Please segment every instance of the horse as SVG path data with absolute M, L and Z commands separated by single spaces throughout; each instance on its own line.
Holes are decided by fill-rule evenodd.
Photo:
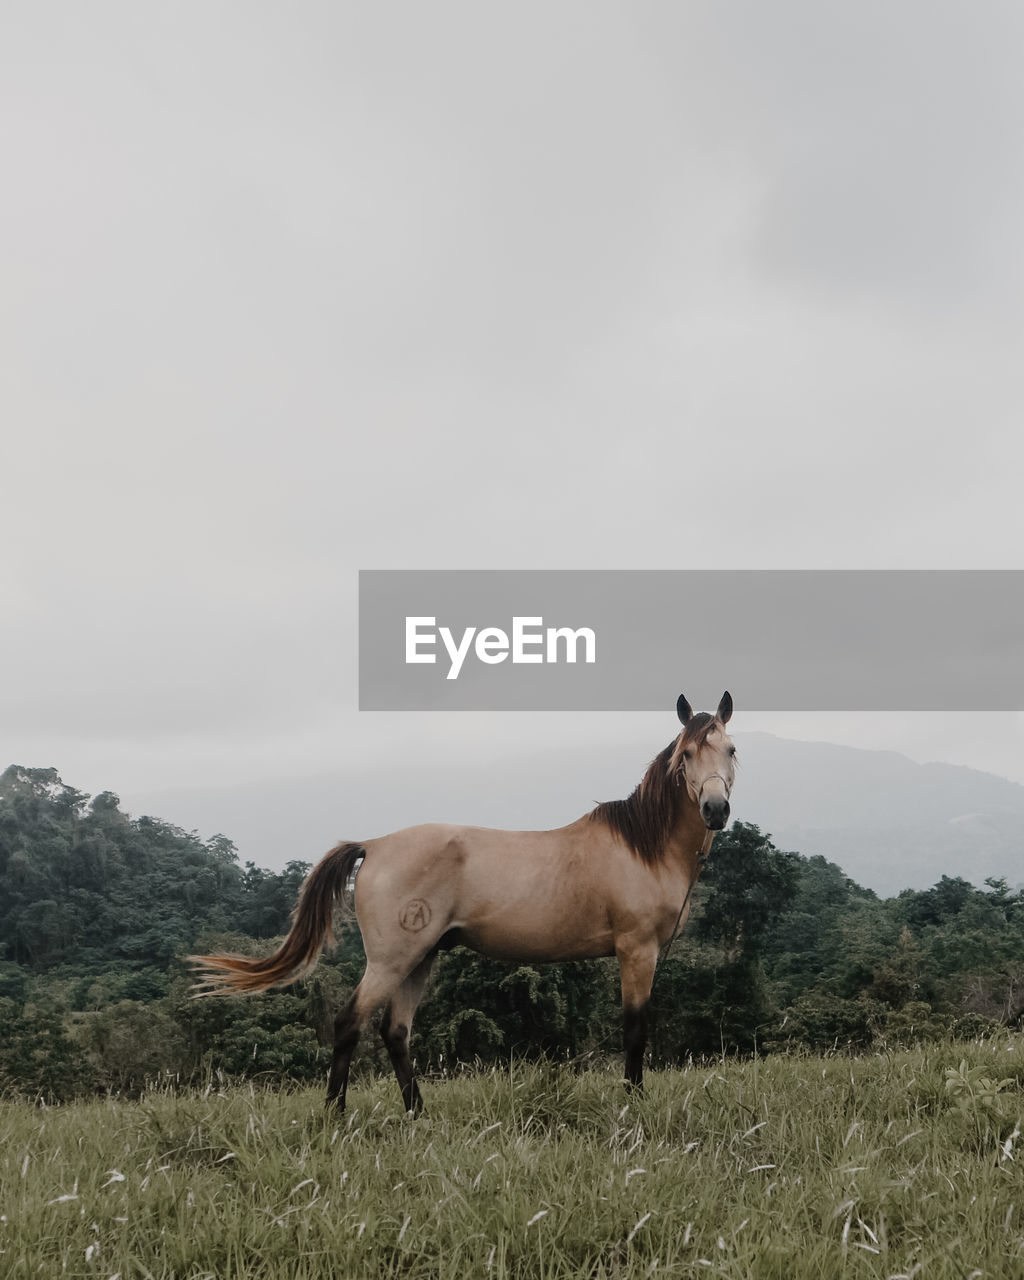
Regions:
M 728 821 L 736 751 L 725 729 L 734 707 L 727 691 L 714 714 L 694 713 L 683 694 L 676 703 L 682 730 L 653 760 L 629 798 L 602 803 L 567 827 L 545 831 L 513 831 L 435 824 L 416 826 L 363 842 L 341 841 L 322 858 L 304 882 L 288 935 L 277 951 L 262 960 L 222 954 L 189 957 L 197 972 L 195 995 L 253 993 L 293 982 L 313 970 L 324 946 L 332 942 L 333 905 L 354 878 L 355 911 L 366 954 L 366 968 L 350 1000 L 336 1017 L 326 1104 L 343 1112 L 352 1057 L 367 1020 L 383 1006 L 381 1030 L 407 1112 L 420 1113 L 423 1104 L 408 1046 L 413 1019 L 438 952 L 460 943 L 484 955 L 518 962 L 553 962 L 616 956 L 620 967 L 626 1086 L 641 1093 L 650 993 L 661 949 L 669 945 L 688 915 L 690 894 L 714 836 Z

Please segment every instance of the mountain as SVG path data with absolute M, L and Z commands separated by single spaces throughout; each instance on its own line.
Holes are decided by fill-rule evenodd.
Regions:
M 775 845 L 808 855 L 821 854 L 840 865 L 851 878 L 885 896 L 906 888 L 927 888 L 945 875 L 962 877 L 981 887 L 987 877 L 1004 877 L 1012 886 L 1024 882 L 1024 786 L 989 773 L 943 763 L 920 764 L 895 752 L 863 750 L 834 744 L 785 740 L 761 732 L 736 737 L 744 767 L 735 789 L 743 788 L 743 814 L 773 835 Z
M 853 879 L 884 896 L 934 885 L 943 875 L 961 876 L 980 887 L 988 877 L 1004 877 L 1013 887 L 1024 882 L 1024 786 L 982 771 L 946 764 L 919 764 L 898 753 L 784 739 L 765 733 L 734 734 L 741 763 L 733 798 L 733 816 L 771 833 L 777 847 L 833 860 Z M 166 791 L 124 796 L 125 806 L 135 813 L 149 813 L 207 836 L 221 831 L 236 843 L 242 859 L 278 869 L 294 858 L 313 862 L 338 839 L 364 839 L 423 821 L 449 821 L 499 827 L 536 828 L 564 825 L 600 801 L 629 794 L 658 744 L 638 748 L 635 742 L 570 750 L 537 750 L 533 755 L 468 759 L 443 746 L 430 758 L 395 758 L 385 766 L 366 767 L 338 776 L 319 776 L 215 790 Z

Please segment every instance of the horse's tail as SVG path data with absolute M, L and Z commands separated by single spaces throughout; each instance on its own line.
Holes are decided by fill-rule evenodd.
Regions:
M 333 943 L 332 916 L 335 900 L 340 897 L 353 874 L 358 860 L 366 855 L 364 846 L 344 841 L 328 852 L 314 868 L 304 882 L 288 935 L 278 950 L 265 959 L 252 959 L 234 955 L 219 954 L 187 957 L 197 971 L 198 979 L 193 990 L 194 996 L 242 994 L 259 992 L 276 985 L 287 985 L 311 970 L 316 964 L 324 945 Z

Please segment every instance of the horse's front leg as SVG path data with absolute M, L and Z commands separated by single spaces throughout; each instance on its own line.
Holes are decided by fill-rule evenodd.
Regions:
M 648 1015 L 650 996 L 658 954 L 657 941 L 653 939 L 640 942 L 636 940 L 625 941 L 616 948 L 620 966 L 624 1028 L 625 1074 L 627 1088 L 637 1093 L 642 1093 L 643 1061 L 648 1035 Z

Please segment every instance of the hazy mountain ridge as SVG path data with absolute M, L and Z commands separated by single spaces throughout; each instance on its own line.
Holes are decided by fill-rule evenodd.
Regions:
M 777 847 L 834 860 L 855 880 L 883 895 L 932 886 L 942 875 L 961 876 L 980 886 L 987 877 L 1005 877 L 1012 886 L 1024 882 L 1024 786 L 989 773 L 944 763 L 920 764 L 898 753 L 778 738 L 766 733 L 735 734 L 741 764 L 734 792 L 733 816 L 771 833 Z M 125 797 L 126 806 L 209 835 L 221 830 L 238 845 L 242 859 L 280 868 L 290 859 L 314 860 L 339 838 L 363 839 L 424 821 L 445 821 L 517 828 L 561 826 L 602 800 L 628 794 L 661 744 L 638 748 L 635 741 L 613 746 L 595 745 L 573 751 L 540 749 L 532 756 L 467 760 L 452 753 L 406 763 L 400 768 L 369 765 L 354 775 L 313 777 L 214 790 L 170 791 Z
M 809 855 L 819 853 L 838 863 L 851 877 L 885 895 L 907 888 L 926 888 L 944 875 L 959 875 L 981 886 L 987 877 L 1005 877 L 1012 885 L 1024 880 L 1024 786 L 989 773 L 941 762 L 920 764 L 894 751 L 872 751 L 826 743 L 800 742 L 760 733 L 736 736 L 744 759 L 742 808 L 758 825 L 772 833 L 776 845 Z

